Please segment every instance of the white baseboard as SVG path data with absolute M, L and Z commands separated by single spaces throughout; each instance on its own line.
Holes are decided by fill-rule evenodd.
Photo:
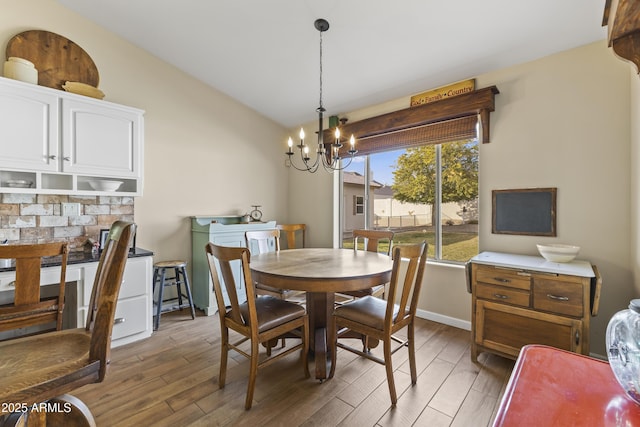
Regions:
M 429 320 L 465 330 L 471 331 L 471 322 L 451 317 L 428 311 L 419 309 L 416 312 L 416 316 L 423 319 Z

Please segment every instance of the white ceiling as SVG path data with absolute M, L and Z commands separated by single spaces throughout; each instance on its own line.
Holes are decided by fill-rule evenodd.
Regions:
M 323 34 L 323 100 L 328 115 L 336 115 L 400 97 L 411 95 L 497 69 L 531 60 L 606 38 L 606 28 L 601 26 L 605 0 L 395 0 L 107 0 L 57 0 L 62 4 L 288 128 L 314 120 L 319 96 L 319 33 L 313 26 L 317 18 L 327 18 L 331 28 Z

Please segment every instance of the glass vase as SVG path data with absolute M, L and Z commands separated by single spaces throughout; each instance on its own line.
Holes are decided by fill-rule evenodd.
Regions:
M 640 299 L 635 299 L 630 302 L 628 309 L 620 311 L 613 316 L 609 321 L 606 333 L 606 346 L 608 359 L 612 370 L 617 380 L 625 391 L 636 403 L 640 403 Z

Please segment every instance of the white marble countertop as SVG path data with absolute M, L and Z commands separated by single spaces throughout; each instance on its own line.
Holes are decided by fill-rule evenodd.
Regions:
M 540 256 L 521 255 L 495 252 L 482 252 L 471 259 L 470 262 L 481 264 L 493 265 L 501 267 L 514 268 L 537 271 L 548 273 L 562 274 L 583 277 L 596 277 L 591 265 L 588 261 L 576 260 L 566 263 L 562 263 L 550 262 Z

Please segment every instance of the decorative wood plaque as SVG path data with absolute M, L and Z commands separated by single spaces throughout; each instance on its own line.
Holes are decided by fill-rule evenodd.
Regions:
M 472 92 L 475 90 L 475 79 L 470 79 L 468 80 L 459 82 L 425 92 L 412 96 L 411 99 L 410 106 L 412 107 L 438 101 L 444 99 L 450 98 L 459 95 Z

